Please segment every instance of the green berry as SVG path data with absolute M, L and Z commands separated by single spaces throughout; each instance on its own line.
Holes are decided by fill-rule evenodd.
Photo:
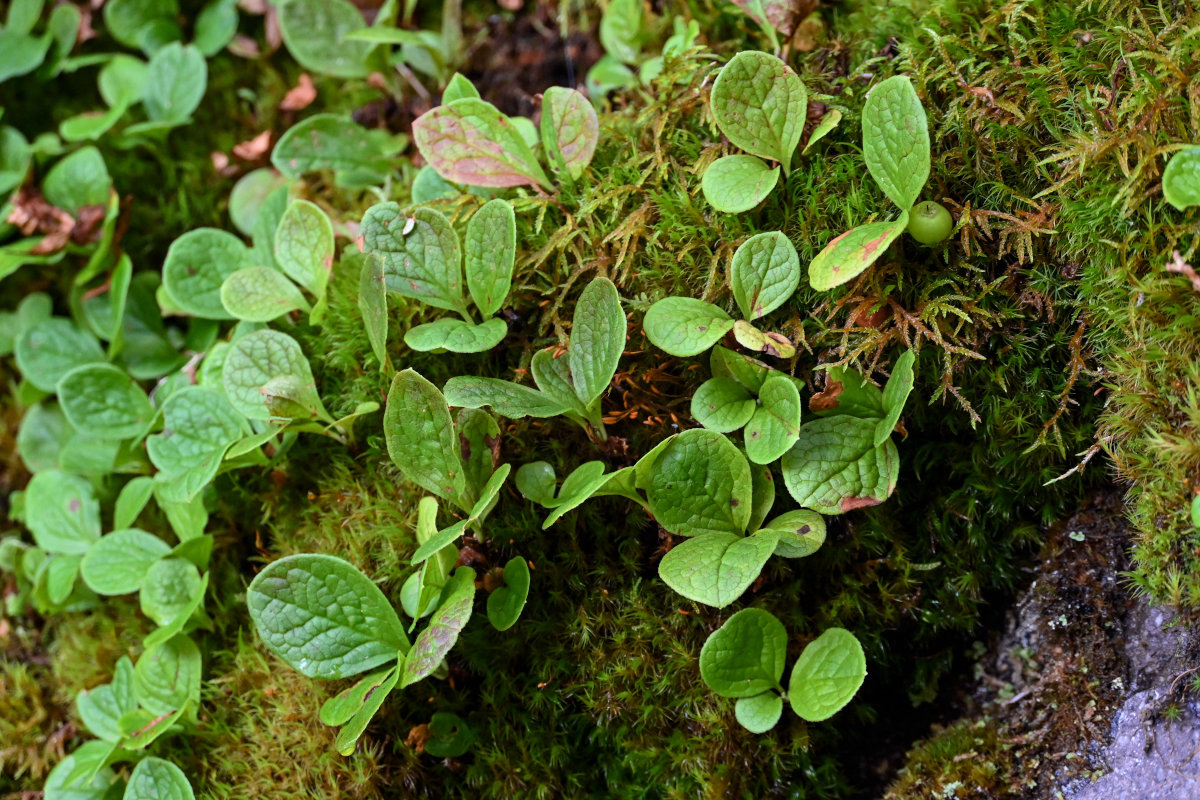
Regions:
M 935 244 L 944 240 L 951 234 L 953 227 L 953 220 L 947 209 L 939 203 L 931 201 L 924 201 L 911 208 L 907 232 L 918 242 L 927 245 Z

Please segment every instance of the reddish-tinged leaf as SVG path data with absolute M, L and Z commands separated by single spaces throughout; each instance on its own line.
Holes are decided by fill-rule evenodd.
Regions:
M 489 103 L 475 98 L 464 98 L 426 112 L 413 123 L 414 140 L 421 154 L 444 180 L 482 187 L 507 187 L 538 184 L 551 189 L 549 180 L 512 121 Z
M 909 214 L 906 210 L 895 221 L 874 223 L 853 228 L 834 239 L 814 258 L 809 267 L 809 277 L 812 288 L 820 291 L 831 289 L 856 277 L 868 268 L 907 227 Z
M 574 178 L 579 177 L 592 159 L 599 137 L 598 117 L 591 103 L 578 91 L 561 87 L 551 87 L 544 93 L 542 106 L 541 133 L 542 144 L 554 163 L 555 155 L 560 155 L 568 173 Z
M 455 644 L 461 631 L 471 616 L 475 590 L 474 571 L 468 567 L 459 567 L 444 592 L 442 603 L 434 613 L 428 625 L 418 636 L 409 652 L 404 665 L 400 684 L 401 688 L 412 684 L 432 673 Z

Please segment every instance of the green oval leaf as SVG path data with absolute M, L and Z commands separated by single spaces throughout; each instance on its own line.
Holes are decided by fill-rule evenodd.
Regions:
M 1200 205 L 1200 146 L 1192 146 L 1184 149 L 1173 156 L 1164 170 L 1162 182 L 1164 199 L 1178 210 L 1182 211 L 1191 206 Z
M 47 776 L 43 789 L 46 800 L 104 800 L 117 779 L 113 770 L 105 765 L 112 751 L 112 744 L 100 741 L 89 741 L 64 757 Z
M 773 691 L 769 691 L 752 697 L 739 698 L 735 704 L 735 716 L 738 722 L 750 732 L 758 734 L 767 732 L 777 724 L 781 716 L 783 707 L 783 701 L 781 696 Z
M 256 576 L 247 590 L 247 604 L 257 632 L 267 647 L 305 676 L 324 679 L 337 679 L 367 671 L 396 659 L 397 652 L 408 653 L 409 643 L 396 612 L 378 587 L 352 565 L 341 559 L 325 555 L 303 554 L 276 560 Z
M 909 349 L 898 360 L 889 379 L 884 388 L 882 395 L 882 401 L 886 414 L 876 425 L 874 441 L 875 446 L 882 445 L 893 433 L 914 383 L 913 365 L 915 361 L 915 353 Z
M 809 266 L 809 280 L 812 288 L 819 291 L 828 290 L 847 282 L 856 277 L 868 268 L 906 228 L 908 223 L 908 214 L 907 210 L 895 221 L 871 223 L 854 228 L 833 239 L 814 259 Z
M 256 266 L 239 270 L 228 277 L 222 285 L 220 295 L 223 307 L 233 318 L 254 322 L 268 322 L 296 310 L 306 310 L 310 307 L 301 292 L 285 275 L 270 267 Z
M 274 240 L 274 260 L 287 276 L 319 299 L 324 297 L 332 268 L 335 246 L 332 224 L 328 216 L 316 204 L 303 200 L 295 200 L 287 208 L 276 229 Z
M 734 145 L 751 154 L 780 162 L 786 169 L 802 135 L 807 109 L 807 92 L 801 80 L 783 61 L 769 54 L 756 51 L 744 51 L 736 55 L 721 71 L 712 89 L 711 103 L 714 119 L 721 130 Z
M 585 406 L 590 406 L 597 401 L 609 385 L 615 373 L 626 342 L 626 320 L 615 285 L 608 278 L 596 278 L 590 282 L 581 295 L 573 315 L 570 344 L 568 352 L 571 379 L 576 395 Z
M 468 376 L 457 376 L 448 380 L 444 387 L 446 402 L 453 407 L 466 408 L 491 407 L 496 414 L 511 419 L 520 419 L 525 417 L 546 418 L 563 414 L 567 409 L 548 395 L 533 388 L 503 380 Z
M 221 320 L 233 318 L 221 301 L 221 287 L 228 277 L 239 270 L 256 266 L 249 249 L 233 234 L 213 228 L 198 228 L 182 235 L 171 244 L 162 270 L 163 282 L 162 287 L 172 304 L 188 314 L 203 318 Z
M 515 484 L 522 496 L 529 500 L 545 507 L 552 507 L 555 503 L 555 495 L 557 482 L 554 467 L 546 461 L 537 461 L 524 464 L 518 468 L 515 477 Z
M 686 536 L 695 536 L 707 533 L 730 533 L 741 535 L 747 527 L 752 504 L 752 485 L 749 465 L 740 451 L 721 434 L 701 429 L 692 429 L 676 435 L 656 458 L 646 490 L 649 507 L 658 522 L 671 533 Z
M 506 187 L 539 184 L 547 189 L 553 189 L 536 157 L 511 120 L 486 101 L 474 98 L 463 98 L 426 112 L 413 123 L 413 138 L 423 158 L 447 181 L 483 187 Z
M 81 575 L 89 588 L 101 595 L 120 595 L 134 592 L 139 590 L 150 567 L 170 552 L 170 546 L 157 537 L 138 529 L 115 530 L 102 537 L 89 549 L 81 564 Z
M 794 294 L 799 284 L 800 274 L 799 258 L 794 246 L 782 232 L 776 231 L 758 234 L 748 239 L 735 251 L 730 268 L 730 282 L 734 297 L 745 319 L 752 320 L 770 313 L 775 310 Z
M 751 462 L 762 465 L 769 464 L 783 456 L 795 443 L 799 437 L 802 409 L 801 399 L 796 385 L 788 376 L 780 374 L 771 377 L 763 385 L 759 395 L 759 406 L 745 428 L 746 453 Z
M 234 341 L 226 356 L 222 371 L 222 386 L 234 408 L 250 419 L 267 420 L 273 418 L 329 418 L 317 392 L 309 363 L 298 343 L 291 337 L 279 331 L 264 329 L 243 336 Z
M 793 668 L 789 681 L 788 695 L 792 708 L 800 717 L 811 722 L 819 722 L 827 719 L 849 703 L 864 681 L 866 674 L 865 655 L 860 643 L 850 632 L 840 628 L 830 628 L 807 645 Z
M 541 124 L 541 142 L 553 165 L 561 163 L 571 178 L 578 178 L 592 160 L 599 138 L 599 121 L 594 107 L 588 99 L 575 90 L 557 86 L 548 88 L 543 94 Z
M 371 44 L 348 40 L 345 36 L 364 27 L 363 14 L 348 0 L 303 0 L 303 2 L 284 2 L 277 7 L 279 29 L 287 49 L 300 65 L 311 70 L 339 78 L 365 78 L 370 72 L 367 60 L 375 46 Z
M 138 708 L 138 703 L 134 689 L 134 668 L 128 656 L 122 656 L 115 665 L 112 682 L 79 693 L 76 697 L 76 709 L 87 728 L 99 738 L 112 742 L 119 742 L 122 736 L 119 723 L 122 716 Z
M 191 611 L 196 593 L 203 591 L 202 577 L 196 566 L 189 561 L 178 558 L 167 558 L 153 563 L 142 578 L 139 596 L 140 607 L 144 614 L 163 627 L 177 621 L 180 616 Z
M 260 210 L 267 199 L 275 190 L 287 186 L 287 179 L 275 170 L 270 168 L 261 168 L 252 171 L 241 177 L 235 184 L 229 196 L 229 213 L 231 220 L 240 232 L 247 236 L 253 236 L 255 223 Z
M 443 594 L 443 600 L 431 618 L 427 627 L 419 634 L 406 658 L 400 684 L 402 688 L 411 685 L 432 673 L 454 646 L 461 631 L 471 616 L 475 591 L 475 573 L 470 567 L 460 567 L 449 581 Z
M 385 281 L 388 290 L 402 296 L 414 298 L 438 308 L 459 311 L 466 309 L 462 288 L 461 252 L 458 238 L 450 224 L 440 212 L 427 208 L 418 208 L 408 217 L 395 202 L 386 202 L 371 207 L 363 218 L 362 227 L 364 252 L 376 254 L 383 262 Z
M 51 553 L 84 555 L 100 537 L 101 528 L 99 506 L 91 484 L 83 478 L 56 470 L 47 470 L 38 473 L 32 478 L 25 491 L 26 524 L 39 547 Z
M 740 597 L 744 592 L 760 575 L 762 568 L 775 550 L 778 538 L 773 532 L 765 531 L 747 537 L 722 533 L 699 535 L 673 547 L 663 558 L 659 566 L 659 575 L 671 588 L 688 599 L 718 608 L 722 608 Z
M 110 196 L 112 181 L 100 151 L 91 145 L 73 152 L 56 163 L 45 176 L 42 183 L 42 190 L 48 203 L 75 215 L 85 206 L 106 204 Z
M 642 3 L 638 0 L 615 0 L 604 9 L 599 28 L 599 38 L 607 56 L 627 64 L 636 64 L 640 53 L 639 39 L 642 28 Z
M 656 346 L 670 354 L 683 357 L 696 355 L 703 352 L 715 344 L 733 327 L 734 321 L 722 310 L 716 306 L 693 298 L 669 297 L 656 302 L 645 314 L 643 325 L 647 338 Z
M 186 776 L 175 764 L 157 757 L 146 757 L 137 763 L 130 777 L 122 800 L 194 800 L 194 791 Z
M 709 636 L 702 649 L 699 660 L 701 676 L 707 686 L 721 696 L 733 698 L 752 697 L 778 687 L 784 670 L 787 645 L 787 635 L 783 624 L 771 614 L 760 609 L 750 608 L 735 613 L 716 631 Z
M 504 585 L 494 590 L 489 596 L 487 602 L 487 613 L 489 621 L 496 630 L 505 631 L 512 627 L 519 618 L 528 598 L 530 583 L 530 571 L 525 560 L 519 556 L 508 560 L 503 569 Z
M 863 111 L 863 155 L 869 171 L 884 192 L 897 206 L 906 211 L 912 207 L 928 179 L 930 168 L 930 144 L 926 114 L 909 78 L 905 76 L 893 76 L 870 89 Z
M 844 415 L 821 419 L 801 426 L 798 442 L 783 456 L 782 469 L 787 490 L 799 504 L 823 514 L 840 514 L 855 509 L 879 504 L 888 498 L 896 486 L 900 461 L 894 443 L 889 439 L 881 446 L 874 446 L 874 421 Z
M 229 447 L 249 432 L 245 421 L 222 392 L 205 387 L 194 386 L 185 388 L 172 395 L 163 406 L 164 428 L 162 432 L 147 438 L 147 452 L 151 461 L 160 471 L 161 479 L 173 483 L 187 499 L 194 497 L 213 480 Z
M 786 558 L 798 558 L 810 555 L 819 549 L 826 537 L 826 525 L 823 517 L 818 513 L 804 509 L 784 513 L 764 525 L 762 529 L 779 534 L 779 540 L 774 554 Z
M 203 54 L 194 46 L 173 42 L 156 51 L 149 61 L 142 99 L 143 106 L 150 121 L 183 124 L 197 108 L 204 95 L 207 82 L 207 66 Z
M 304 120 L 289 128 L 280 138 L 272 152 L 271 163 L 286 177 L 296 179 L 306 173 L 322 170 L 379 176 L 379 183 L 391 172 L 391 157 L 398 148 L 386 131 L 367 129 L 357 124 L 351 117 L 334 114 L 317 114 Z
M 199 703 L 202 677 L 202 659 L 198 646 L 186 635 L 177 635 L 159 644 L 148 648 L 139 658 L 134 671 L 134 685 L 136 695 L 141 706 L 153 715 L 165 715 Z
M 56 391 L 58 382 L 67 374 L 78 367 L 104 361 L 104 354 L 97 339 L 91 334 L 77 327 L 69 319 L 54 317 L 39 321 L 24 330 L 15 342 L 14 351 L 17 366 L 24 378 L 41 391 L 52 393 Z
M 779 180 L 780 167 L 772 167 L 756 156 L 740 154 L 722 157 L 710 164 L 702 176 L 701 187 L 705 198 L 714 209 L 727 213 L 741 213 L 755 208 L 773 191 Z
M 465 474 L 460 455 L 460 444 L 447 405 L 447 400 L 437 388 L 418 373 L 410 369 L 397 374 L 391 383 L 384 415 L 384 433 L 389 456 L 409 480 L 443 498 L 461 504 L 466 488 Z
M 484 316 L 491 316 L 501 308 L 510 291 L 516 252 L 516 222 L 512 206 L 505 200 L 493 199 L 482 206 L 468 221 L 465 240 L 464 259 L 467 286 L 472 300 Z
M 500 343 L 508 333 L 508 326 L 502 319 L 493 317 L 480 324 L 476 324 L 453 318 L 446 318 L 417 326 L 406 331 L 404 338 L 405 344 L 415 351 L 425 352 L 437 350 L 445 350 L 457 353 L 473 353 L 484 352 L 491 349 Z
M 373 352 L 382 370 L 388 362 L 386 350 L 388 325 L 388 314 L 383 261 L 378 256 L 370 255 L 363 260 L 360 275 L 358 305 L 364 323 L 364 327 Z
M 106 439 L 124 439 L 134 437 L 146 429 L 155 413 L 147 396 L 122 369 L 106 364 L 89 364 L 72 370 L 61 379 L 57 388 L 62 409 L 67 419 L 76 430 L 92 437 Z
M 722 433 L 728 433 L 739 429 L 749 422 L 756 409 L 755 399 L 743 385 L 730 378 L 715 377 L 702 383 L 693 396 L 691 404 L 691 415 L 705 428 Z
M 710 369 L 714 378 L 729 378 L 739 383 L 752 393 L 757 394 L 765 380 L 776 371 L 762 362 L 748 356 L 717 345 L 712 351 L 710 358 Z

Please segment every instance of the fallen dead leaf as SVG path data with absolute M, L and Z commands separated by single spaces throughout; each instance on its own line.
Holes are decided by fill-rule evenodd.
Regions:
M 270 150 L 271 140 L 271 131 L 264 131 L 253 138 L 235 145 L 232 153 L 239 158 L 248 161 L 256 161 L 260 159 Z
M 77 244 L 83 245 L 98 241 L 101 235 L 103 225 L 107 212 L 106 206 L 102 204 L 83 206 L 76 216 L 74 228 L 71 233 L 71 240 Z
M 427 724 L 421 724 L 411 728 L 409 733 L 405 741 L 405 745 L 413 749 L 415 753 L 419 754 L 424 752 L 425 744 L 432 738 Z
M 24 237 L 40 233 L 45 237 L 29 251 L 32 255 L 47 255 L 61 250 L 67 243 L 75 226 L 75 219 L 67 212 L 48 203 L 37 187 L 27 186 L 21 189 L 13 200 L 13 207 L 7 219 L 8 223 L 17 227 Z
M 279 108 L 283 111 L 299 111 L 311 104 L 317 98 L 317 90 L 308 74 L 302 73 L 299 78 L 297 85 L 288 91 L 280 103 Z

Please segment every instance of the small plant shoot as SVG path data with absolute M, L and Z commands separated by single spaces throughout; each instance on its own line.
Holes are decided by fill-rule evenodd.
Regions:
M 789 299 L 799 285 L 800 263 L 794 246 L 780 231 L 756 234 L 746 241 L 735 251 L 730 268 L 730 281 L 735 300 L 744 318 L 737 321 L 719 306 L 693 298 L 669 297 L 659 300 L 648 309 L 642 323 L 649 342 L 670 354 L 683 357 L 698 355 L 708 350 L 732 331 L 738 344 L 749 350 L 778 358 L 791 358 L 796 350 L 787 337 L 778 333 L 761 331 L 750 322 L 775 311 Z
M 902 232 L 908 230 L 918 242 L 928 245 L 944 239 L 950 234 L 948 212 L 936 202 L 914 207 L 930 173 L 930 144 L 926 114 L 909 78 L 895 75 L 872 88 L 863 110 L 863 154 L 869 173 L 885 194 L 902 212 L 894 221 L 869 223 L 852 229 L 836 237 L 817 255 L 809 266 L 810 286 L 819 291 L 832 289 L 857 277 L 873 264 Z

